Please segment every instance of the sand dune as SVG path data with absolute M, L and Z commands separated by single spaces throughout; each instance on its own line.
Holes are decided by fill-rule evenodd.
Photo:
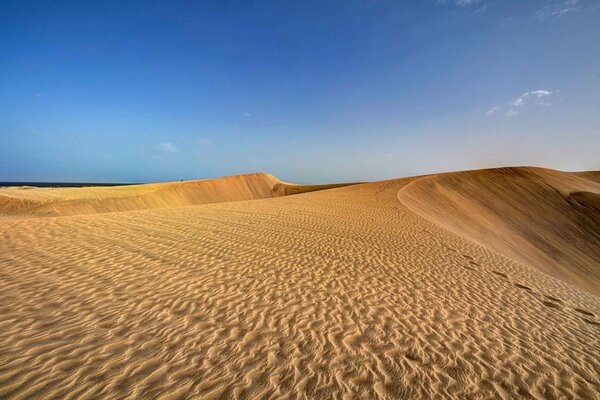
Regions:
M 462 173 L 370 183 L 283 197 L 178 207 L 41 218 L 6 219 L 0 223 L 0 398 L 146 398 L 155 399 L 280 398 L 314 399 L 484 398 L 591 399 L 600 397 L 600 297 L 568 282 L 571 272 L 557 278 L 506 256 L 512 242 L 499 250 L 472 240 L 472 217 L 457 227 L 455 207 L 481 212 L 485 228 L 494 214 L 467 196 L 475 190 L 483 203 L 505 190 L 535 198 L 514 200 L 513 207 L 529 206 L 524 214 L 538 212 L 535 217 L 522 217 L 537 227 L 546 212 L 574 238 L 550 236 L 550 241 L 578 277 L 583 249 L 599 245 L 591 227 L 585 228 L 578 217 L 594 223 L 593 208 L 569 199 L 568 193 L 580 191 L 596 192 L 596 182 L 580 176 L 549 171 L 511 170 Z M 245 193 L 268 195 L 272 182 L 247 189 Z M 491 205 L 506 214 L 508 199 L 499 198 Z M 510 229 L 499 225 L 497 236 L 503 238 Z M 441 221 L 442 202 L 447 201 L 446 221 Z M 573 255 L 567 254 L 567 244 L 574 242 Z
M 577 201 L 580 205 L 589 206 L 600 210 L 600 194 L 592 192 L 580 191 L 575 192 L 571 192 L 570 197 Z
M 300 185 L 283 182 L 266 173 L 229 176 L 216 179 L 107 187 L 53 188 L 12 187 L 0 188 L 0 215 L 10 215 L 59 216 L 160 208 L 244 200 L 253 200 L 307 192 L 348 185 L 346 184 L 318 185 Z
M 450 230 L 522 263 L 533 266 L 541 271 L 600 295 L 600 207 L 596 208 L 600 194 L 600 183 L 588 179 L 592 174 L 567 173 L 537 168 L 503 168 L 436 175 L 419 179 L 401 190 L 399 196 L 406 206 Z

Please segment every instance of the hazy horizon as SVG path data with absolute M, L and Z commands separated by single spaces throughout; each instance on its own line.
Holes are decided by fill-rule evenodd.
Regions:
M 183 179 L 151 180 L 141 181 L 79 181 L 75 180 L 55 181 L 46 180 L 34 181 L 15 181 L 8 180 L 4 181 L 0 181 L 0 186 L 21 185 L 29 184 L 35 187 L 37 183 L 42 187 L 58 186 L 63 187 L 80 187 L 97 185 L 104 186 L 133 185 L 137 185 L 157 183 L 165 183 L 181 181 L 204 180 L 211 180 L 230 176 L 243 175 L 248 175 L 260 173 L 271 173 L 268 171 L 252 171 L 254 172 L 234 173 L 221 175 Z M 550 169 L 552 168 L 529 165 L 498 165 L 487 167 L 466 169 L 444 170 L 427 172 L 410 175 L 396 175 L 395 178 L 406 178 L 460 172 L 464 172 L 482 170 L 492 170 L 504 168 L 531 168 Z M 311 182 L 295 181 L 290 183 L 306 185 L 325 183 L 364 183 L 369 181 L 361 181 L 357 180 L 349 181 L 341 181 L 317 181 Z M 600 172 L 600 170 L 587 169 L 585 170 L 557 170 L 563 172 L 585 172 L 596 171 Z M 281 178 L 283 182 L 287 180 L 275 175 L 276 178 Z
M 314 2 L 162 2 L 54 2 L 43 5 L 27 1 L 0 5 L 0 90 L 0 143 L 4 150 L 0 162 L 0 181 L 57 182 L 151 182 L 205 178 L 253 172 L 268 172 L 286 181 L 305 183 L 376 180 L 429 173 L 514 165 L 528 165 L 564 170 L 600 170 L 600 46 L 600 2 L 595 0 L 564 0 L 554 1 L 464 0 L 392 2 L 376 1 Z

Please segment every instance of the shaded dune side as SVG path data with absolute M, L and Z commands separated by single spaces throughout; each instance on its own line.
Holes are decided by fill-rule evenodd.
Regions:
M 427 176 L 418 179 L 400 190 L 398 194 L 400 200 L 412 210 L 451 231 L 459 234 L 515 260 L 595 294 L 600 294 L 600 213 L 595 204 L 600 193 L 600 183 L 587 178 L 599 176 L 594 173 L 569 173 L 537 168 L 520 167 L 460 172 Z
M 591 192 L 579 191 L 581 192 L 573 192 L 569 195 L 574 199 L 580 204 L 596 208 L 600 211 L 600 194 L 595 193 Z
M 299 185 L 282 182 L 272 175 L 265 173 L 256 173 L 223 177 L 215 179 L 108 187 L 58 188 L 0 188 L 0 215 L 45 216 L 60 216 L 175 207 L 202 204 L 261 199 L 308 192 L 342 186 L 347 184 L 331 185 Z
M 596 183 L 600 183 L 600 171 L 583 171 L 585 172 L 581 172 L 573 173 L 573 175 L 596 182 Z
M 299 194 L 316 191 L 343 187 L 356 184 L 362 183 L 363 182 L 351 183 L 323 184 L 324 185 L 301 185 L 284 182 L 281 182 L 274 185 L 273 190 L 273 197 L 285 196 Z

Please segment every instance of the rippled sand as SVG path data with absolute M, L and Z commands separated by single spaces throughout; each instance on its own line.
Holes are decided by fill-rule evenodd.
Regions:
M 163 399 L 270 398 L 464 398 L 598 398 L 600 394 L 600 297 L 480 245 L 463 235 L 454 234 L 406 206 L 398 194 L 412 179 L 403 179 L 346 187 L 286 197 L 182 207 L 42 218 L 5 219 L 0 225 L 0 398 L 158 398 Z
M 600 180 L 591 173 L 568 173 L 538 168 L 524 168 L 520 167 L 472 171 L 435 175 L 417 179 L 399 192 L 399 199 L 412 210 L 446 228 L 515 260 L 600 296 L 600 201 Z
M 182 206 L 270 198 L 349 185 L 347 184 L 312 185 L 297 185 L 281 181 L 267 173 L 250 174 L 229 176 L 216 179 L 105 187 L 101 186 L 60 188 L 52 187 L 41 188 L 25 187 L 0 187 L 0 218 L 25 216 L 57 216 L 90 214 L 123 211 L 178 207 Z

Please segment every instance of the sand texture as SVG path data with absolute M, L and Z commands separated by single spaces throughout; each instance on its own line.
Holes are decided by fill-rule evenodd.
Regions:
M 252 174 L 229 176 L 216 179 L 107 187 L 57 188 L 0 187 L 0 215 L 9 216 L 59 216 L 174 207 L 181 206 L 247 200 L 254 200 L 307 192 L 349 185 L 347 184 L 315 185 L 298 185 L 280 181 L 269 173 Z
M 409 208 L 447 228 L 519 262 L 535 267 L 541 271 L 600 295 L 600 201 L 600 183 L 588 179 L 592 174 L 567 173 L 537 168 L 504 168 L 435 175 L 418 179 L 401 190 L 398 196 Z
M 598 182 L 581 175 L 523 168 L 457 173 L 363 184 L 282 197 L 272 197 L 274 181 L 260 189 L 249 184 L 248 192 L 261 199 L 166 208 L 45 217 L 30 211 L 0 222 L 0 398 L 237 399 L 390 399 L 415 398 L 592 399 L 600 397 L 600 298 L 593 293 L 598 287 L 598 211 L 568 196 L 573 192 L 599 193 Z M 541 259 L 554 260 L 549 250 L 522 232 L 526 224 L 555 248 L 555 263 L 547 267 L 536 263 Z M 545 219 L 551 218 L 565 230 L 555 233 Z M 22 201 L 38 201 L 35 195 Z M 588 287 L 579 278 L 587 276 Z

